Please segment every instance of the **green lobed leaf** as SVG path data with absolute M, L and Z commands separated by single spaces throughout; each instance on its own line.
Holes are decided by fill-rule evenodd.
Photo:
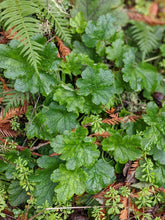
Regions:
M 160 50 L 162 54 L 162 56 L 164 56 L 165 58 L 165 44 L 162 44 L 160 48 Z
M 118 133 L 114 133 L 108 138 L 103 140 L 102 144 L 103 146 L 103 150 L 114 156 L 114 159 L 118 162 L 122 163 L 126 163 L 129 160 L 134 160 L 141 157 L 142 155 L 142 151 L 140 150 L 141 146 L 141 140 L 139 136 L 131 135 L 133 136 L 128 136 L 128 135 L 123 137 Z
M 78 114 L 79 114 L 80 111 L 82 113 L 84 108 L 85 98 L 81 96 L 77 95 L 77 94 L 72 85 L 70 84 L 65 84 L 67 85 L 61 84 L 55 91 L 53 98 L 54 101 L 58 101 L 60 104 L 61 105 L 66 105 L 67 110 L 70 112 L 74 112 Z
M 83 194 L 85 192 L 86 186 L 87 174 L 81 169 L 80 168 L 75 170 L 68 170 L 64 167 L 66 166 L 62 164 L 63 165 L 60 165 L 59 169 L 57 169 L 53 172 L 51 176 L 51 180 L 54 182 L 58 182 L 58 184 L 55 188 L 55 192 L 57 193 L 57 198 L 59 202 L 65 202 L 70 199 L 71 199 L 74 194 L 79 195 Z
M 78 93 L 78 94 L 86 96 L 91 95 L 92 97 L 92 102 L 97 105 L 101 104 L 105 104 L 108 103 L 109 100 L 112 95 L 114 95 L 115 91 L 114 84 L 113 72 L 112 74 L 111 70 L 105 70 L 101 68 L 97 68 L 87 67 L 82 73 L 82 79 L 78 79 L 76 83 L 79 88 Z
M 65 57 L 66 61 L 67 62 L 61 62 L 62 71 L 66 74 L 69 74 L 71 76 L 72 73 L 75 76 L 80 75 L 82 71 L 85 67 L 89 65 L 93 65 L 94 63 L 94 61 L 92 60 L 86 55 L 82 53 L 80 53 L 76 54 L 76 53 L 72 51 L 69 55 Z
M 77 117 L 78 116 L 74 113 L 67 112 L 65 107 L 61 105 L 56 104 L 55 102 L 51 102 L 49 106 L 44 106 L 40 112 L 35 116 L 33 120 L 28 123 L 26 128 L 28 137 L 31 138 L 35 136 L 39 138 L 46 139 L 50 138 L 50 137 L 59 134 L 57 133 L 62 133 L 66 130 L 70 130 L 76 127 L 77 123 L 76 119 Z
M 0 67 L 6 70 L 5 73 L 5 77 L 10 79 L 15 80 L 14 88 L 18 91 L 22 92 L 26 92 L 30 91 L 32 93 L 36 93 L 40 91 L 42 95 L 46 96 L 50 94 L 56 85 L 57 83 L 56 74 L 51 74 L 56 72 L 61 60 L 57 59 L 57 50 L 56 46 L 52 43 L 46 44 L 46 39 L 42 35 L 38 35 L 33 38 L 34 42 L 39 43 L 43 46 L 42 50 L 38 52 L 42 56 L 41 62 L 38 66 L 38 74 L 36 74 L 35 70 L 29 63 L 21 53 L 20 55 L 21 48 L 18 48 L 19 42 L 12 40 L 9 45 L 10 46 L 4 45 L 0 45 Z
M 19 55 L 20 51 L 20 50 L 18 47 L 19 42 L 14 40 L 12 40 L 9 44 L 9 46 L 4 44 L 0 44 L 0 67 L 4 69 L 6 69 L 5 76 L 5 77 L 13 79 L 16 79 L 17 77 L 26 76 L 24 75 L 31 73 L 35 69 L 31 67 L 29 63 L 27 63 L 23 57 L 24 56 Z
M 55 194 L 54 191 L 54 189 L 57 184 L 56 184 L 50 180 L 50 177 L 53 171 L 54 170 L 58 168 L 61 162 L 57 156 L 55 157 L 50 157 L 46 155 L 44 156 L 43 156 L 36 160 L 39 167 L 44 168 L 36 170 L 35 174 L 36 175 L 30 178 L 31 181 L 36 183 L 35 189 L 34 191 L 34 195 L 36 198 L 36 203 L 38 206 L 41 205 L 45 204 L 46 200 L 48 202 L 51 207 L 53 204 L 53 198 Z
M 77 55 L 77 57 L 79 53 L 84 54 L 88 56 L 90 56 L 88 57 L 96 62 L 100 62 L 102 61 L 102 57 L 99 57 L 97 53 L 96 52 L 95 48 L 87 48 L 84 43 L 76 40 L 76 41 L 73 42 L 73 50 Z
M 87 25 L 85 30 L 85 34 L 82 37 L 82 39 L 86 46 L 90 48 L 94 48 L 99 41 L 108 40 L 115 34 L 118 28 L 118 26 L 116 25 L 114 25 L 115 19 L 109 14 L 101 16 L 100 17 L 97 21 L 98 22 L 90 21 L 89 21 Z
M 8 191 L 9 195 L 9 199 L 10 205 L 15 207 L 26 202 L 29 197 L 24 189 L 21 189 L 23 188 L 19 185 L 19 181 L 12 181 L 10 185 L 9 186 Z
M 146 108 L 147 114 L 143 115 L 144 122 L 145 121 L 148 125 L 148 126 L 144 132 L 143 145 L 144 145 L 146 149 L 151 150 L 155 147 L 160 150 L 165 150 L 165 112 L 163 108 L 160 112 L 158 107 L 155 103 L 151 102 L 147 104 L 147 110 Z
M 124 68 L 123 71 L 127 71 L 127 67 L 128 69 L 134 66 L 135 62 L 135 55 L 136 49 L 132 47 L 129 47 L 125 53 L 123 55 Z
M 46 42 L 45 41 L 44 46 L 43 50 L 40 52 L 41 58 L 41 64 L 39 65 L 39 69 L 42 71 L 40 72 L 45 71 L 54 74 L 58 69 L 60 62 L 61 64 L 61 59 L 57 58 L 58 49 L 57 48 L 54 43 L 50 42 L 51 43 L 46 44 Z M 37 41 L 41 39 L 36 38 Z
M 143 134 L 144 136 L 143 140 L 142 141 L 143 147 L 144 145 L 144 149 L 151 150 L 155 147 L 156 147 L 160 150 L 165 150 L 165 136 L 163 132 L 162 133 L 162 128 L 157 124 L 152 127 L 147 127 Z
M 2 160 L 0 160 L 0 173 L 2 173 L 8 169 L 11 165 L 12 164 L 6 163 Z
M 47 131 L 47 128 L 44 126 L 43 125 L 46 120 L 46 117 L 42 115 L 41 111 L 40 113 L 37 114 L 35 118 L 31 121 L 30 120 L 28 124 L 27 122 L 26 129 L 26 134 L 29 139 L 34 138 L 32 137 L 37 137 L 43 139 L 47 139 L 49 135 Z
M 107 185 L 112 184 L 115 179 L 115 175 L 113 166 L 109 163 L 104 161 L 101 159 L 99 159 L 93 166 L 85 170 L 89 176 L 87 182 L 87 192 L 93 194 L 98 192 L 107 186 Z
M 159 111 L 159 107 L 153 102 L 149 102 L 148 104 L 147 102 L 147 110 L 146 108 L 147 115 L 143 115 L 145 116 L 143 117 L 145 120 L 145 122 L 150 124 L 150 120 L 147 120 L 147 118 L 153 117 L 154 120 L 155 116 L 155 114 L 156 116 Z
M 157 168 L 156 166 L 154 170 L 155 176 L 155 184 L 156 184 L 160 187 L 165 187 L 165 180 L 164 182 L 165 176 L 165 165 L 159 165 Z
M 165 165 L 165 150 L 160 150 L 156 148 L 158 147 L 154 147 L 152 151 L 151 152 L 155 161 L 158 161 L 160 164 Z
M 44 74 L 40 74 L 40 85 L 42 85 L 38 88 L 40 88 L 40 91 L 45 97 L 49 95 L 50 93 L 51 95 L 52 90 L 53 92 L 56 85 L 57 85 L 57 81 L 54 77 L 54 76 L 43 73 Z
M 100 105 L 96 105 L 92 102 L 92 98 L 91 95 L 82 97 L 82 95 L 78 94 L 78 90 L 75 90 L 71 84 L 61 84 L 55 91 L 53 98 L 55 102 L 56 101 L 57 101 L 62 105 L 66 106 L 68 112 L 74 112 L 78 114 L 80 113 L 84 113 L 88 114 L 92 112 L 92 113 L 96 114 L 102 112 L 102 107 L 100 103 Z M 117 88 L 116 89 L 117 91 Z
M 17 79 L 16 80 L 14 86 L 14 87 L 16 90 L 24 93 L 25 92 L 29 92 L 29 91 L 34 94 L 35 92 L 36 94 L 39 90 L 40 85 L 39 87 L 40 80 L 38 76 L 39 75 L 34 74 L 36 75 L 28 76 L 28 75 L 25 77 L 21 77 Z M 34 83 L 31 83 L 32 82 Z
M 123 63 L 122 58 L 123 60 L 123 49 L 124 41 L 122 39 L 119 39 L 115 40 L 112 44 L 112 46 L 106 47 L 106 51 L 107 57 L 106 55 L 107 59 L 108 59 L 112 61 L 116 61 L 115 60 L 117 61 L 115 62 L 117 67 L 121 67 Z
M 106 47 L 104 46 L 106 46 L 104 41 L 98 41 L 96 45 L 96 51 L 99 56 L 104 56 L 105 55 L 105 51 Z
M 51 145 L 55 153 L 63 154 L 59 157 L 63 160 L 66 160 L 66 166 L 68 170 L 73 170 L 78 168 L 82 166 L 88 167 L 94 164 L 95 162 L 98 158 L 100 154 L 99 150 L 97 150 L 97 145 L 94 144 L 95 140 L 95 138 L 89 137 L 87 137 L 88 131 L 86 128 L 80 126 L 76 128 L 75 132 L 70 132 L 66 131 L 63 135 L 59 135 L 54 139 L 51 141 Z
M 108 40 L 116 33 L 117 27 L 115 27 L 114 22 L 115 24 L 115 20 L 111 15 L 107 14 L 108 15 L 102 16 L 97 20 L 96 24 L 96 26 L 94 22 L 89 21 L 87 26 L 86 29 L 86 34 L 83 35 L 82 38 L 86 46 L 91 47 L 93 47 L 92 46 L 89 40 L 91 39 L 92 40 L 95 42 L 96 40 L 95 47 L 97 43 L 101 41 Z
M 83 33 L 87 24 L 87 22 L 86 22 L 82 12 L 78 12 L 76 16 L 75 17 L 70 19 L 70 26 L 75 29 L 76 32 L 80 34 Z
M 74 113 L 71 113 L 67 112 L 65 107 L 61 105 L 59 105 L 54 102 L 53 102 L 47 107 L 45 106 L 42 110 L 42 115 L 46 117 L 46 121 L 44 123 L 44 127 L 45 125 L 48 129 L 48 132 L 51 134 L 63 133 L 66 130 L 70 130 L 76 127 L 77 123 L 76 119 L 77 117 L 78 116 Z
M 123 76 L 124 81 L 129 82 L 131 88 L 137 92 L 142 90 L 143 89 L 144 89 L 150 94 L 154 92 L 157 87 L 160 83 L 160 80 L 157 75 L 159 75 L 155 67 L 150 64 L 146 63 L 140 63 L 136 64 L 135 61 L 135 56 L 134 52 L 130 49 L 122 56 L 126 57 L 123 59 L 125 66 L 124 64 L 124 68 L 122 68 Z
M 49 75 L 45 73 L 40 73 L 40 75 L 33 75 L 33 76 L 28 78 L 28 76 L 25 78 L 16 79 L 15 84 L 14 86 L 17 91 L 24 92 L 30 91 L 32 93 L 36 93 L 40 91 L 44 97 L 50 94 L 54 89 L 54 88 L 57 84 L 57 82 L 54 76 Z M 31 83 L 32 82 L 34 83 Z
M 58 167 L 61 162 L 61 161 L 57 156 L 51 157 L 50 157 L 46 155 L 43 156 L 37 159 L 37 163 L 39 167 L 46 169 L 54 169 L 58 168 Z
M 74 0 L 74 6 L 71 12 L 72 17 L 75 17 L 77 13 L 81 11 L 83 14 L 86 20 L 96 20 L 100 17 L 98 16 L 104 15 L 114 9 L 118 7 L 121 3 L 121 1 L 119 0 L 110 0 L 112 1 L 106 0 L 93 0 L 95 1 L 87 0 L 84 1 L 80 0 Z
M 87 114 L 93 113 L 94 114 L 100 114 L 98 113 L 102 112 L 103 108 L 101 104 L 99 105 L 94 104 L 92 100 L 93 97 L 90 95 L 84 97 L 85 101 L 83 108 L 83 112 Z

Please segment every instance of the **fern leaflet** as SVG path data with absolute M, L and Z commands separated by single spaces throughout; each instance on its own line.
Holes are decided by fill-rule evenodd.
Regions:
M 22 93 L 15 90 L 8 90 L 10 91 L 4 92 L 4 96 L 2 102 L 5 107 L 3 114 L 3 117 L 5 117 L 6 113 L 10 110 L 11 110 L 20 106 L 23 106 L 25 103 L 26 102 L 24 101 L 29 102 L 29 93 Z
M 37 65 L 40 61 L 40 57 L 38 53 L 38 51 L 42 50 L 42 45 L 34 41 L 33 41 L 31 37 L 35 34 L 39 32 L 38 24 L 38 20 L 31 16 L 34 14 L 38 13 L 38 9 L 33 1 L 23 0 L 7 0 L 0 3 L 0 9 L 3 10 L 1 14 L 1 19 L 4 23 L 4 26 L 8 29 L 6 30 L 12 29 L 11 34 L 11 35 L 15 34 L 14 38 L 16 39 L 18 38 L 20 42 L 18 47 L 22 47 L 21 53 L 28 58 L 27 59 L 31 65 L 33 65 L 38 74 L 38 70 Z
M 56 35 L 66 42 L 70 44 L 71 38 L 71 34 L 68 28 L 67 29 L 68 23 L 68 19 L 67 21 L 66 16 L 67 14 L 57 2 L 53 0 L 49 0 L 49 4 L 47 6 L 47 2 L 44 0 L 35 0 L 36 5 L 38 5 L 38 7 L 43 14 L 45 18 L 49 20 L 49 21 L 55 28 Z
M 133 38 L 136 40 L 137 44 L 139 47 L 142 53 L 142 60 L 144 60 L 147 54 L 152 51 L 152 50 L 157 48 L 158 44 L 158 40 L 159 40 L 155 34 L 153 28 L 150 26 L 142 22 L 138 22 L 134 21 L 133 24 L 134 25 L 130 28 L 132 33 Z

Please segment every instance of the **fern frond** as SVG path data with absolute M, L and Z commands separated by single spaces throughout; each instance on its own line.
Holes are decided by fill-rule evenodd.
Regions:
M 70 44 L 71 38 L 71 34 L 67 26 L 68 26 L 68 21 L 66 18 L 67 14 L 63 9 L 57 2 L 58 1 L 53 0 L 49 0 L 47 6 L 47 1 L 43 0 L 35 0 L 36 5 L 38 5 L 38 8 L 43 12 L 44 16 L 55 28 L 56 35 L 64 41 Z
M 147 54 L 152 51 L 152 50 L 157 48 L 158 44 L 158 39 L 154 32 L 154 29 L 150 26 L 142 22 L 133 22 L 133 26 L 130 28 L 132 33 L 133 38 L 134 38 L 137 43 L 138 46 L 142 53 L 142 60 L 144 60 Z
M 6 0 L 0 3 L 0 9 L 3 10 L 1 14 L 1 19 L 4 23 L 4 26 L 8 29 L 6 30 L 12 29 L 11 34 L 15 34 L 14 39 L 20 38 L 19 39 L 20 43 L 19 46 L 23 48 L 20 52 L 25 56 L 27 56 L 27 60 L 29 61 L 31 65 L 33 65 L 36 71 L 38 72 L 37 65 L 40 61 L 40 57 L 38 53 L 42 48 L 42 45 L 32 40 L 31 37 L 35 34 L 39 32 L 38 24 L 38 20 L 31 16 L 34 14 L 39 13 L 38 9 L 33 1 L 25 0 Z
M 22 93 L 15 90 L 8 90 L 10 91 L 4 92 L 4 96 L 2 102 L 5 108 L 4 107 L 3 117 L 5 117 L 6 113 L 12 110 L 13 109 L 17 108 L 21 106 L 24 106 L 25 102 L 28 103 L 29 101 L 29 93 Z

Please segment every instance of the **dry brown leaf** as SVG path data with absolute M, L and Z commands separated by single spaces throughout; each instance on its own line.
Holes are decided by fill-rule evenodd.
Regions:
M 158 8 L 159 10 L 158 4 L 156 2 L 152 2 L 149 9 L 149 14 L 147 15 L 153 18 L 156 18 L 158 13 Z
M 161 187 L 160 186 L 159 191 L 165 193 L 165 188 Z
M 101 121 L 104 123 L 106 123 L 110 125 L 118 124 L 122 122 L 123 122 L 125 123 L 130 121 L 135 122 L 140 118 L 142 117 L 140 116 L 132 115 L 124 117 L 120 117 L 119 118 L 118 113 L 114 113 L 116 114 L 112 113 L 112 111 L 110 110 L 106 110 L 105 112 L 109 114 L 110 118 L 107 118 Z M 116 109 L 113 109 L 113 113 L 115 110 Z
M 25 102 L 24 106 L 22 107 L 15 108 L 11 110 L 6 113 L 5 117 L 3 117 L 3 111 L 0 117 L 0 132 L 2 136 L 9 137 L 16 137 L 18 134 L 18 132 L 11 129 L 11 125 L 10 120 L 15 116 L 19 116 L 19 117 L 25 114 L 27 110 L 28 104 Z
M 3 31 L 3 36 L 10 40 L 14 38 L 15 39 L 20 39 L 19 38 L 19 36 L 18 36 L 15 38 L 15 35 L 19 32 L 15 32 L 11 34 L 11 32 L 12 32 L 14 27 L 10 29 L 4 32 Z
M 3 100 L 3 97 L 0 97 L 0 105 Z
M 28 104 L 26 101 L 24 104 L 24 106 L 16 108 L 13 109 L 8 111 L 5 116 L 4 118 L 3 115 L 3 111 L 0 117 L 0 125 L 1 123 L 5 123 L 7 122 L 12 118 L 15 116 L 21 116 L 25 114 L 27 110 Z
M 128 186 L 132 183 L 134 183 L 136 179 L 135 178 L 135 174 L 136 170 L 139 165 L 139 160 L 141 159 L 138 159 L 133 162 L 132 163 L 129 168 L 127 172 L 127 176 L 125 182 L 126 186 Z
M 108 113 L 111 118 L 107 118 L 101 121 L 104 123 L 108 123 L 106 124 L 112 125 L 117 124 L 121 122 L 123 118 L 118 116 L 118 113 L 113 114 L 115 113 L 111 113 L 111 110 L 107 110 L 104 112 Z
M 110 134 L 109 132 L 102 132 L 101 134 L 98 132 L 90 135 L 88 136 L 92 137 L 95 136 L 100 137 L 107 138 L 111 135 Z
M 13 217 L 14 216 L 13 212 L 9 211 L 6 207 L 6 209 L 2 210 L 3 213 L 9 216 Z
M 125 197 L 121 197 L 121 203 L 123 204 L 123 208 L 120 213 L 119 219 L 121 220 L 125 220 L 128 219 L 128 199 Z
M 1 127 L 0 131 L 0 134 L 5 137 L 14 137 L 18 136 L 18 132 L 11 130 L 11 127 L 7 128 L 9 129 L 2 129 Z M 8 125 L 7 123 L 7 125 L 6 128 Z
M 103 120 L 102 121 L 102 122 L 110 125 L 119 124 L 121 122 L 121 118 L 114 117 L 110 119 L 108 118 L 107 118 Z
M 9 42 L 9 40 L 7 38 L 3 37 L 4 38 L 0 38 L 0 44 L 5 44 Z
M 128 161 L 125 165 L 123 169 L 123 176 L 126 177 L 130 168 L 132 162 L 130 161 Z
M 56 36 L 57 43 L 59 50 L 59 52 L 61 56 L 59 57 L 66 58 L 64 57 L 68 55 L 72 52 L 71 51 L 68 47 L 65 46 L 62 40 L 57 37 Z
M 59 59 L 60 57 L 60 53 L 58 51 L 57 56 Z
M 3 85 L 3 89 L 6 91 L 10 90 L 9 89 L 5 82 L 5 81 L 0 75 L 0 81 L 1 81 Z
M 133 115 L 129 115 L 131 116 L 122 117 L 124 118 L 120 121 L 125 123 L 130 121 L 134 122 L 137 122 L 135 121 L 142 117 L 140 114 L 139 116 Z

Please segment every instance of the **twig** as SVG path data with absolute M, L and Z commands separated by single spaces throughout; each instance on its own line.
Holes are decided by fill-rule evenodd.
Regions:
M 81 206 L 79 207 L 64 207 L 50 208 L 45 208 L 45 209 L 41 211 L 37 214 L 29 219 L 29 220 L 33 220 L 34 219 L 38 216 L 42 214 L 44 212 L 50 210 L 60 210 L 75 209 L 89 209 L 95 207 L 100 208 L 104 208 L 109 207 L 111 206 Z
M 149 17 L 150 16 L 143 15 L 135 11 L 131 10 L 127 10 L 127 15 L 128 15 L 130 19 L 132 19 L 136 21 L 141 21 L 146 23 L 152 26 L 155 25 L 163 25 L 165 24 L 165 20 L 162 20 Z
M 2 158 L 3 161 L 15 166 L 15 164 L 7 160 L 7 159 L 0 155 L 0 161 Z
M 37 108 L 37 105 L 39 101 L 40 97 L 39 95 L 38 97 L 33 108 L 32 113 L 31 112 L 30 118 L 26 126 L 28 126 L 32 119 L 34 113 Z M 23 144 L 23 147 L 25 143 L 27 139 L 26 138 Z M 34 120 L 34 119 L 33 118 L 33 120 Z
M 143 62 L 147 62 L 160 58 L 161 56 L 160 55 L 158 56 L 152 57 L 143 61 Z
M 87 123 L 89 124 L 82 125 L 82 127 L 86 127 L 91 126 L 91 123 Z
M 128 214 L 127 219 L 130 219 L 130 195 L 128 198 Z
M 16 219 L 16 218 L 8 214 L 4 213 L 7 217 L 9 217 L 10 220 L 11 219 L 17 220 Z M 3 218 L 6 219 L 9 219 L 8 218 Z M 3 211 L 2 210 L 2 212 L 3 212 Z
M 27 147 L 23 147 L 19 145 L 18 145 L 16 146 L 18 150 L 22 151 L 26 149 L 32 150 Z M 40 156 L 44 156 L 43 155 L 35 152 L 31 152 L 32 155 Z
M 47 145 L 51 142 L 49 141 L 48 141 L 44 143 L 41 143 L 37 146 L 32 147 L 30 150 L 31 151 L 37 150 L 38 149 L 43 146 Z
M 26 210 L 26 212 L 24 216 L 24 220 L 28 220 L 28 214 L 30 206 L 30 203 L 28 203 Z M 32 196 L 30 196 L 30 200 L 32 200 Z
M 57 37 L 55 36 L 53 36 L 53 37 L 48 40 L 47 40 L 46 44 L 47 44 L 55 38 Z
M 49 14 L 49 1 L 47 0 L 47 10 Z

